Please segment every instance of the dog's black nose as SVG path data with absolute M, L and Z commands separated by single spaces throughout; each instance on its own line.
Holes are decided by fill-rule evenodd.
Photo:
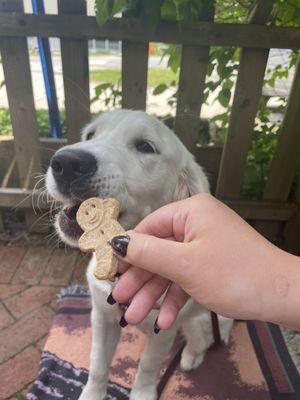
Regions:
M 74 180 L 83 176 L 84 175 L 91 175 L 95 173 L 97 169 L 97 161 L 95 157 L 90 153 L 86 151 L 80 150 L 76 150 L 66 149 L 58 152 L 53 156 L 50 162 L 54 178 L 58 181 L 66 183 L 70 183 Z

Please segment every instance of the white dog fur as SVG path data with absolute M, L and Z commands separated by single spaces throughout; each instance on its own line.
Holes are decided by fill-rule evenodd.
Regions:
M 84 150 L 93 154 L 97 161 L 97 171 L 89 180 L 89 184 L 100 198 L 113 197 L 119 200 L 121 212 L 120 221 L 125 229 L 131 229 L 144 217 L 156 209 L 171 202 L 186 198 L 200 192 L 209 192 L 208 181 L 201 167 L 195 162 L 193 157 L 171 130 L 158 120 L 140 111 L 118 110 L 102 114 L 83 130 L 81 142 L 63 148 Z M 157 335 L 152 331 L 157 312 L 152 311 L 143 323 L 144 327 L 148 328 L 148 343 L 140 361 L 135 381 L 130 396 L 130 400 L 153 400 L 157 399 L 156 382 L 160 366 L 172 345 L 179 329 L 187 340 L 181 359 L 181 368 L 186 371 L 193 369 L 199 366 L 203 360 L 206 351 L 213 342 L 213 338 L 210 313 L 190 299 L 180 313 L 173 327 L 167 331 L 162 331 Z M 91 317 L 93 338 L 88 382 L 80 397 L 80 400 L 102 400 L 106 396 L 109 367 L 120 335 L 119 323 L 121 312 L 118 305 L 107 305 L 106 298 L 111 292 L 113 283 L 106 281 L 98 281 L 93 277 L 94 259 L 93 256 L 87 269 L 87 277 L 92 299 L 92 312 Z M 78 196 L 65 196 L 60 192 L 50 166 L 46 178 L 47 189 L 54 199 L 61 201 L 65 205 L 72 205 L 78 202 Z M 227 344 L 233 320 L 218 316 L 222 338 Z M 77 239 L 66 234 L 60 226 L 59 215 L 54 225 L 62 240 L 72 246 L 77 246 Z M 144 140 L 152 146 L 154 152 L 144 153 L 137 150 L 136 143 Z M 86 140 L 89 136 L 93 136 L 90 140 Z

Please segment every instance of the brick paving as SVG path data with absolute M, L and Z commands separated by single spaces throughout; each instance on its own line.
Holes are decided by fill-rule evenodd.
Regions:
M 0 400 L 18 400 L 25 399 L 26 391 L 36 376 L 41 352 L 45 343 L 55 310 L 55 298 L 60 289 L 72 283 L 86 284 L 85 272 L 89 257 L 83 256 L 76 250 L 50 249 L 46 247 L 38 246 L 25 247 L 17 246 L 0 246 L 0 375 L 1 379 L 0 392 Z

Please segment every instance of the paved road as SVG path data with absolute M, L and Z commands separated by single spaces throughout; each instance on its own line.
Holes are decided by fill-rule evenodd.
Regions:
M 89 57 L 89 62 L 90 70 L 113 69 L 121 69 L 121 56 L 117 55 L 101 55 L 97 56 L 91 55 Z M 152 56 L 149 60 L 149 67 L 154 68 L 164 68 L 168 65 L 166 59 L 161 60 L 161 57 L 156 56 Z M 53 66 L 55 73 L 62 73 L 61 60 L 60 56 L 56 55 L 52 57 Z M 31 59 L 32 71 L 41 71 L 40 60 L 39 56 L 32 56 Z
M 263 92 L 265 95 L 276 96 L 284 96 L 284 97 L 288 96 L 289 91 L 291 86 L 294 73 L 292 70 L 288 77 L 288 78 L 281 79 L 276 81 L 274 88 L 264 88 Z M 289 58 L 290 50 L 280 49 L 271 49 L 268 61 L 267 68 L 273 69 L 276 65 L 280 64 L 285 67 L 289 62 Z
M 98 56 L 90 55 L 89 62 L 90 70 L 113 69 L 121 69 L 121 57 L 118 55 L 102 55 Z M 287 96 L 292 80 L 293 74 L 290 74 L 288 78 L 279 80 L 276 83 L 275 88 L 264 88 L 264 94 L 271 95 Z M 288 58 L 289 50 L 277 49 L 272 49 L 270 52 L 267 68 L 273 69 L 277 64 L 286 65 L 288 62 Z M 154 68 L 165 68 L 167 65 L 167 61 L 164 57 L 163 61 L 160 56 L 154 56 L 149 58 L 149 67 Z M 39 56 L 31 56 L 32 71 L 40 73 L 41 69 Z M 53 66 L 56 74 L 62 74 L 61 60 L 59 56 L 53 56 Z
M 33 81 L 34 92 L 36 108 L 47 108 L 47 104 L 41 67 L 39 56 L 31 56 L 31 66 Z M 121 69 L 121 60 L 120 56 L 111 54 L 112 55 L 100 55 L 98 56 L 90 55 L 89 62 L 91 70 L 111 69 Z M 159 96 L 152 96 L 152 89 L 148 89 L 147 109 L 150 113 L 154 113 L 158 115 L 163 115 L 171 111 L 167 103 L 167 99 L 170 94 L 170 90 Z M 53 56 L 53 63 L 59 106 L 64 109 L 64 94 L 62 76 L 61 58 L 58 56 Z M 290 73 L 289 77 L 276 82 L 275 88 L 264 88 L 263 93 L 267 95 L 276 96 L 287 96 L 292 80 L 293 73 Z M 288 61 L 288 50 L 272 50 L 269 57 L 268 68 L 272 68 L 279 63 L 285 65 Z M 209 118 L 222 112 L 223 108 L 217 103 L 213 103 L 213 98 L 209 98 L 209 105 L 204 105 L 202 111 L 203 116 Z M 161 61 L 161 57 L 154 56 L 149 59 L 149 66 L 155 68 L 166 68 L 166 60 Z M 0 91 L 0 107 L 8 107 L 8 102 L 3 87 Z M 92 106 L 92 111 L 95 112 L 99 111 L 99 104 L 94 103 Z M 90 88 L 90 93 L 93 94 L 96 84 L 91 81 Z M 2 69 L 0 63 L 0 83 L 4 79 Z
M 31 66 L 35 104 L 37 109 L 48 109 L 40 60 L 39 56 L 32 56 L 30 60 L 31 62 Z M 89 58 L 89 62 L 90 70 L 113 69 L 121 69 L 121 60 L 120 56 L 114 55 L 107 55 L 95 56 L 91 55 Z M 167 104 L 167 99 L 170 94 L 171 93 L 167 91 L 160 96 L 152 96 L 152 88 L 149 88 L 147 101 L 148 105 L 147 110 L 151 113 L 159 115 L 163 115 L 170 112 L 170 108 Z M 55 77 L 56 89 L 59 107 L 62 109 L 64 108 L 64 93 L 62 71 L 61 58 L 55 55 L 53 58 L 53 66 Z M 151 57 L 149 61 L 149 66 L 155 68 L 166 68 L 166 61 L 160 62 L 162 57 Z M 8 101 L 6 96 L 5 87 L 0 90 L 0 107 L 4 107 L 8 108 Z M 92 112 L 97 112 L 101 109 L 99 103 L 93 103 L 91 107 Z M 91 98 L 94 94 L 94 90 L 98 83 L 90 82 L 90 88 Z M 0 63 L 0 82 L 4 81 L 3 71 Z

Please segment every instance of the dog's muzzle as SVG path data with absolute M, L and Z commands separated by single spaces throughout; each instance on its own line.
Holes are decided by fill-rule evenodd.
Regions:
M 81 228 L 78 224 L 76 218 L 76 214 L 80 206 L 80 203 L 70 207 L 65 207 L 61 209 L 57 216 L 57 221 L 62 232 L 67 236 L 73 239 L 78 240 L 81 235 L 83 234 L 83 230 Z
M 91 153 L 81 150 L 67 149 L 56 152 L 49 163 L 58 189 L 64 196 L 68 198 L 77 197 L 81 200 L 91 196 L 85 193 L 88 183 L 91 178 L 97 171 L 97 160 Z
M 77 211 L 82 201 L 90 197 L 97 196 L 94 188 L 91 183 L 91 179 L 96 172 L 98 167 L 96 158 L 89 152 L 81 150 L 70 149 L 66 149 L 57 152 L 52 158 L 50 162 L 51 171 L 57 187 L 57 190 L 66 198 L 70 200 L 71 206 L 66 206 L 61 209 L 57 216 L 57 223 L 64 234 L 74 239 L 78 239 L 83 232 L 77 223 L 76 218 Z

